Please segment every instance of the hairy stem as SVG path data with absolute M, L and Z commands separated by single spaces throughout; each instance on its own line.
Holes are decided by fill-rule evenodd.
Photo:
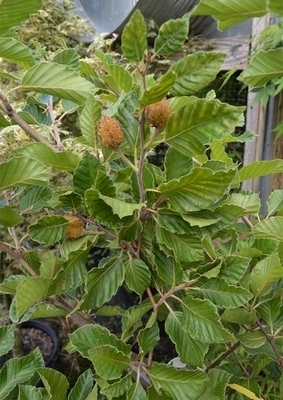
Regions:
M 9 246 L 2 242 L 0 242 L 0 249 L 5 252 L 11 256 L 15 259 L 19 261 L 24 268 L 34 277 L 37 277 L 38 275 L 33 269 L 26 261 L 21 254 L 11 249 Z
M 280 354 L 278 348 L 277 348 L 273 339 L 265 330 L 263 326 L 259 320 L 257 320 L 256 324 L 260 329 L 264 335 L 271 346 L 273 350 L 277 360 L 281 368 L 283 368 L 283 359 Z
M 64 148 L 59 134 L 58 124 L 58 120 L 57 122 L 56 119 L 54 115 L 53 104 L 53 96 L 49 96 L 49 100 L 48 104 L 47 111 L 51 119 L 53 127 L 54 137 L 57 144 L 57 147 L 59 151 L 63 151 Z
M 205 372 L 207 372 L 211 369 L 215 368 L 216 367 L 224 360 L 233 353 L 235 349 L 239 347 L 241 345 L 240 341 L 238 341 L 232 346 L 224 353 L 211 364 L 206 368 Z

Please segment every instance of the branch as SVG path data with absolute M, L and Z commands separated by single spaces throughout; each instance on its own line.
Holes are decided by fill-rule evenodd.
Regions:
M 275 354 L 277 360 L 281 368 L 283 369 L 283 359 L 280 354 L 277 347 L 276 346 L 273 339 L 272 338 L 265 330 L 263 326 L 260 322 L 261 321 L 257 320 L 256 324 L 260 329 L 264 335 L 271 346 Z
M 15 111 L 11 105 L 1 92 L 0 94 L 0 100 L 1 100 L 3 104 L 0 103 L 0 107 L 6 115 L 14 121 L 19 126 L 31 137 L 36 141 L 44 144 L 54 151 L 54 152 L 58 152 L 57 151 L 53 145 L 52 145 L 45 139 L 40 135 L 27 123 L 21 118 L 19 114 Z
M 234 350 L 240 346 L 241 345 L 240 341 L 238 341 L 232 346 L 224 353 L 211 364 L 205 369 L 205 372 L 207 372 L 211 369 L 215 368 L 217 366 L 230 355 L 234 352 Z
M 0 249 L 5 252 L 11 256 L 15 259 L 19 261 L 23 266 L 33 277 L 37 277 L 38 275 L 33 269 L 26 261 L 21 254 L 18 253 L 14 251 L 8 246 L 2 242 L 0 242 Z
M 58 150 L 60 151 L 64 150 L 64 148 L 60 138 L 58 126 L 58 120 L 57 122 L 54 115 L 53 104 L 53 96 L 49 96 L 49 100 L 47 108 L 47 111 L 50 117 L 52 122 L 55 140 L 57 144 Z

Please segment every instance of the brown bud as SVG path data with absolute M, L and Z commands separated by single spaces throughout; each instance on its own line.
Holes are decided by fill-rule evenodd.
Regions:
M 103 116 L 99 122 L 98 125 L 98 134 L 101 140 L 101 142 L 105 147 L 114 149 L 119 147 L 123 139 L 124 135 L 120 124 L 116 119 L 108 117 L 109 116 Z
M 70 239 L 75 239 L 81 237 L 84 233 L 85 229 L 85 225 L 83 221 L 75 215 L 73 214 L 68 214 L 64 215 L 64 218 L 68 220 L 69 222 L 66 232 L 66 236 Z
M 156 103 L 150 105 L 146 107 L 146 119 L 149 124 L 152 125 L 157 128 L 161 128 L 161 129 L 165 127 L 171 113 L 169 105 L 166 99 L 165 98 L 160 101 Z

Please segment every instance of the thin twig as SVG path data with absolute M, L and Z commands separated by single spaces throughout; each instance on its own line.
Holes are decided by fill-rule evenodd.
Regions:
M 251 229 L 253 228 L 253 224 L 251 222 L 248 218 L 247 216 L 243 216 L 242 219 L 245 224 Z
M 264 335 L 271 346 L 273 350 L 277 360 L 281 368 L 283 369 L 283 359 L 280 354 L 278 349 L 275 344 L 273 339 L 272 338 L 265 330 L 263 326 L 259 320 L 257 320 L 256 324 L 260 329 Z
M 33 269 L 26 261 L 21 254 L 20 254 L 13 250 L 7 245 L 2 242 L 0 242 L 0 249 L 5 252 L 11 256 L 15 259 L 19 261 L 28 272 L 34 277 L 38 277 L 38 275 Z
M 217 366 L 230 355 L 234 352 L 234 350 L 240 346 L 241 345 L 240 341 L 238 341 L 232 346 L 224 353 L 211 364 L 206 368 L 205 372 L 207 372 L 211 369 L 215 368 Z
M 0 92 L 0 100 L 1 100 L 3 104 L 0 103 L 0 107 L 6 115 L 14 121 L 18 125 L 31 137 L 36 141 L 44 144 L 54 151 L 55 153 L 58 150 L 45 139 L 40 135 L 27 123 L 23 120 L 20 116 L 13 108 L 6 98 Z
M 50 95 L 49 98 L 48 106 L 47 107 L 47 111 L 50 117 L 53 127 L 54 137 L 57 144 L 57 147 L 59 151 L 63 151 L 64 149 L 60 136 L 58 126 L 58 121 L 56 121 L 56 119 L 54 115 L 53 104 L 53 96 Z

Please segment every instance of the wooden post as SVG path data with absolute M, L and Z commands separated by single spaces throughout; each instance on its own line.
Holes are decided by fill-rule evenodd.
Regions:
M 282 124 L 283 118 L 283 92 L 281 92 L 276 99 L 275 116 L 275 126 L 279 124 L 281 122 Z M 283 136 L 282 136 L 274 143 L 273 148 L 273 157 L 274 159 L 278 158 L 283 159 Z M 276 189 L 283 189 L 283 173 L 278 173 L 280 174 L 273 174 L 271 178 L 271 191 L 275 190 Z

